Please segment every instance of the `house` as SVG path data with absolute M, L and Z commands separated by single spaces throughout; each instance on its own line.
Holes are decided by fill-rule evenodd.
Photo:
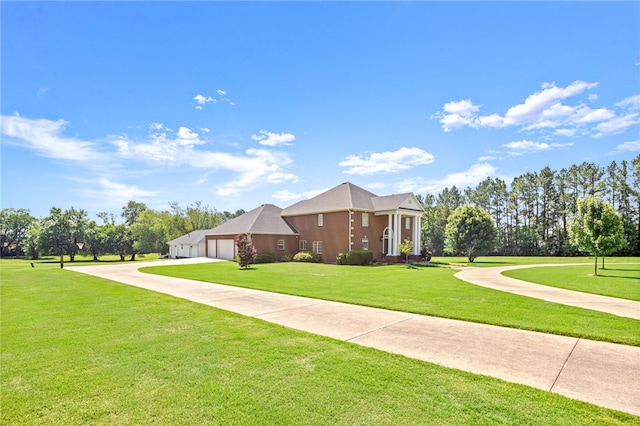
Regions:
M 291 256 L 300 251 L 312 251 L 319 254 L 324 262 L 334 262 L 338 253 L 358 249 L 372 250 L 376 259 L 399 260 L 401 256 L 398 245 L 407 238 L 414 243 L 413 254 L 420 255 L 421 218 L 424 212 L 420 203 L 412 193 L 383 196 L 378 196 L 347 181 L 311 199 L 301 201 L 283 209 L 271 204 L 265 204 L 210 230 L 200 231 L 205 239 L 198 239 L 198 244 L 204 244 L 204 254 L 198 249 L 196 256 L 233 259 L 236 254 L 234 239 L 237 234 L 249 234 L 257 253 L 273 253 L 278 260 L 285 256 Z M 170 242 L 179 242 L 184 236 Z
M 297 253 L 292 248 L 297 246 L 298 233 L 284 219 L 281 215 L 282 209 L 272 204 L 264 204 L 259 207 L 233 219 L 207 232 L 205 237 L 206 243 L 206 256 L 214 258 L 233 259 L 237 253 L 234 238 L 240 234 L 246 234 L 250 236 L 252 242 L 258 253 L 275 253 L 278 260 L 284 254 Z
M 205 240 L 205 235 L 212 230 L 197 230 L 184 235 L 168 242 L 169 248 L 169 256 L 173 258 L 192 257 L 206 257 Z

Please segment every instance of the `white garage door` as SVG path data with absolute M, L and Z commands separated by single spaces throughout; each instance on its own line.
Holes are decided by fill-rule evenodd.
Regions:
M 217 256 L 217 248 L 216 250 L 217 244 L 217 240 L 208 240 L 207 242 L 208 246 L 207 255 L 211 258 L 216 258 Z
M 218 240 L 218 253 L 217 257 L 223 259 L 234 259 L 235 255 L 235 242 L 231 238 L 226 240 Z

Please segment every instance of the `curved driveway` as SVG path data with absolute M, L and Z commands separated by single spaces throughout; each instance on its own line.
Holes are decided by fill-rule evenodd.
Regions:
M 537 265 L 524 265 L 486 268 L 474 267 L 468 267 L 455 274 L 456 277 L 476 285 L 525 296 L 541 299 L 552 302 L 584 308 L 609 313 L 616 315 L 640 320 L 640 302 L 568 290 L 542 285 L 527 282 L 502 275 L 503 271 L 536 267 L 564 266 L 560 264 L 541 264 Z
M 453 368 L 525 385 L 640 416 L 640 347 L 623 345 L 434 317 L 347 304 L 163 276 L 141 273 L 137 268 L 145 266 L 213 261 L 209 259 L 185 259 L 154 262 L 75 267 L 68 269 L 163 293 L 292 328 L 358 344 Z

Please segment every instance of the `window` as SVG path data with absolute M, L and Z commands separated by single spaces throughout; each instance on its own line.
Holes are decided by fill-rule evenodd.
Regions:
M 313 244 L 313 252 L 317 253 L 318 254 L 322 254 L 323 245 L 322 241 L 314 241 Z
M 362 215 L 362 226 L 364 227 L 368 227 L 369 225 L 369 213 L 363 212 Z
M 279 239 L 281 240 L 278 240 L 278 250 L 284 250 L 285 248 L 285 243 L 283 239 Z
M 322 214 L 318 214 L 318 226 L 323 226 L 323 214 L 321 213 Z
M 405 218 L 405 229 L 409 230 L 410 228 L 411 230 L 411 219 L 412 218 L 409 217 Z
M 307 240 L 300 240 L 299 243 L 299 250 L 304 251 L 308 250 L 307 249 Z
M 362 249 L 364 250 L 368 250 L 369 248 L 369 242 L 367 237 L 364 237 L 362 240 Z

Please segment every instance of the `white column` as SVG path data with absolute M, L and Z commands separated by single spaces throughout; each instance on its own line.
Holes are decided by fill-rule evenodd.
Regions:
M 421 220 L 420 216 L 415 216 L 414 219 L 414 234 L 413 232 L 414 238 L 413 240 L 414 244 L 414 253 L 412 254 L 418 255 L 420 254 L 421 246 Z
M 387 251 L 386 255 L 391 255 L 393 250 L 392 248 L 393 234 L 393 225 L 392 216 L 390 213 L 388 216 L 388 221 L 387 246 L 388 244 Z
M 402 241 L 401 240 L 401 233 L 402 227 L 401 218 L 402 220 L 401 214 L 398 212 L 394 214 L 395 220 L 395 227 L 394 231 L 395 236 L 394 240 L 394 247 L 393 251 L 396 256 L 400 255 L 399 249 L 399 245 Z

